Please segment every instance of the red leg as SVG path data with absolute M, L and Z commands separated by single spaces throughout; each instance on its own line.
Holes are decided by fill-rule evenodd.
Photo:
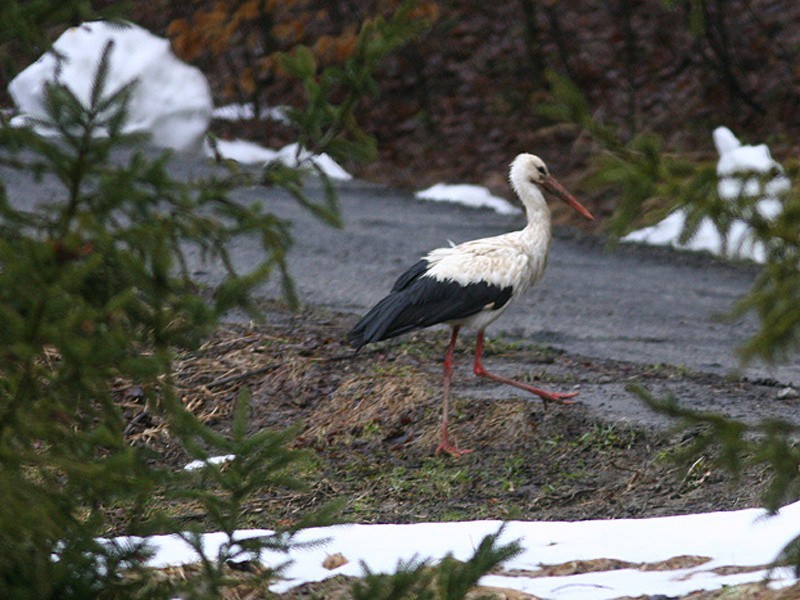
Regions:
M 484 339 L 484 333 L 481 329 L 477 335 L 474 365 L 474 371 L 475 375 L 488 378 L 492 380 L 511 385 L 518 388 L 532 393 L 540 397 L 545 405 L 549 402 L 565 405 L 574 403 L 568 399 L 578 395 L 578 392 L 564 393 L 546 391 L 513 379 L 503 377 L 487 371 L 482 364 L 482 358 Z
M 450 383 L 453 370 L 453 365 L 454 351 L 460 326 L 453 326 L 450 342 L 445 353 L 444 364 L 444 394 L 442 414 L 442 420 L 441 437 L 440 442 L 435 452 L 437 454 L 444 452 L 449 454 L 457 458 L 472 451 L 465 449 L 459 449 L 449 441 L 448 430 L 448 419 L 449 405 Z

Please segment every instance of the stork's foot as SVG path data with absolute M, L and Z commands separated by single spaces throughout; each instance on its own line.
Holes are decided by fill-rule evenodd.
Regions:
M 470 449 L 462 449 L 458 448 L 453 445 L 447 440 L 442 440 L 436 449 L 435 454 L 436 455 L 443 453 L 447 453 L 455 458 L 459 458 L 464 455 L 471 453 L 474 450 Z
M 462 449 L 458 448 L 450 442 L 447 427 L 447 421 L 445 420 L 442 427 L 440 442 L 435 451 L 435 455 L 439 455 L 441 453 L 446 453 L 456 458 L 458 458 L 473 451 L 470 449 Z
M 536 388 L 531 387 L 529 391 L 539 396 L 542 400 L 544 405 L 546 406 L 548 402 L 564 405 L 570 405 L 576 403 L 569 399 L 577 396 L 580 392 L 559 393 L 561 392 L 549 392 Z

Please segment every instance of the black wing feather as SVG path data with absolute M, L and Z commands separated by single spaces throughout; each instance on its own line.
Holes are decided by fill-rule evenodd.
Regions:
M 467 318 L 487 308 L 497 310 L 506 304 L 512 295 L 513 288 L 499 286 L 481 282 L 463 285 L 453 281 L 440 281 L 432 277 L 423 276 L 427 265 L 426 261 L 420 261 L 398 278 L 392 292 L 373 307 L 348 334 L 348 341 L 354 347 L 359 348 L 365 344 L 390 338 L 418 329 L 449 321 Z
M 393 286 L 390 292 L 397 292 L 403 289 L 426 272 L 428 265 L 428 260 L 421 259 L 399 277 Z

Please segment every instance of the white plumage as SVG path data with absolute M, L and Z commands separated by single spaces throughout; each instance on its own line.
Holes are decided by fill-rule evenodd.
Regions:
M 592 215 L 552 177 L 542 159 L 530 154 L 521 154 L 514 159 L 510 171 L 510 182 L 525 208 L 528 222 L 522 230 L 433 250 L 399 277 L 389 294 L 371 309 L 350 332 L 349 341 L 355 348 L 442 322 L 452 326 L 452 335 L 444 360 L 444 399 L 441 440 L 437 451 L 459 456 L 469 451 L 459 449 L 450 442 L 447 431 L 447 418 L 453 354 L 459 329 L 464 326 L 477 329 L 474 374 L 512 385 L 538 395 L 546 402 L 566 403 L 575 393 L 566 394 L 552 393 L 490 373 L 483 367 L 482 358 L 484 328 L 501 315 L 511 300 L 539 281 L 544 274 L 551 241 L 550 211 L 539 186 L 559 197 L 590 220 Z

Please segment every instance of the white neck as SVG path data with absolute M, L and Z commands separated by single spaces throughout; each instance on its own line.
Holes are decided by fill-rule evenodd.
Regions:
M 527 181 L 518 181 L 512 180 L 512 184 L 516 193 L 525 207 L 528 224 L 527 227 L 534 227 L 538 228 L 545 227 L 548 231 L 550 228 L 550 210 L 540 189 L 537 185 Z
M 519 240 L 529 260 L 528 265 L 528 274 L 525 280 L 520 282 L 520 290 L 537 282 L 541 277 L 545 269 L 551 243 L 551 212 L 539 187 L 526 181 L 517 192 L 520 199 L 525 207 L 528 221 L 526 227 L 519 232 Z

